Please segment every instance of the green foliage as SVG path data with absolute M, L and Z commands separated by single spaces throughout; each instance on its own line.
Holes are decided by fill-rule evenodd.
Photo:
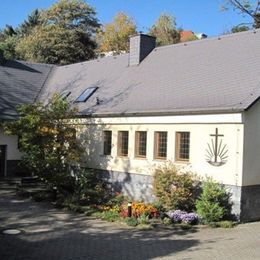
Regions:
M 122 194 L 113 194 L 109 199 L 107 203 L 106 202 L 106 206 L 111 207 L 118 206 L 120 207 L 124 202 L 129 201 L 129 198 L 125 196 Z
M 244 26 L 239 25 L 241 26 L 237 25 L 239 26 L 234 26 L 231 30 L 232 33 L 243 32 L 244 31 L 248 31 L 250 28 L 249 27 L 244 25 Z
M 198 214 L 202 219 L 203 221 L 207 223 L 220 221 L 221 220 L 226 216 L 230 215 L 231 209 L 231 205 L 229 202 L 230 195 L 226 190 L 226 189 L 216 182 L 211 178 L 207 178 L 205 182 L 203 182 L 202 188 L 202 192 L 200 196 L 196 202 L 196 209 Z
M 209 223 L 210 227 L 215 228 L 234 228 L 236 225 L 236 223 L 232 221 L 230 221 L 224 220 L 226 221 L 213 222 Z
M 165 218 L 164 217 L 162 221 L 164 225 L 169 226 L 173 224 L 172 220 L 170 218 L 166 217 Z
M 124 219 L 125 223 L 129 226 L 136 227 L 138 224 L 138 220 L 139 219 L 135 218 L 128 217 Z
M 63 65 L 87 60 L 94 57 L 95 42 L 91 40 L 89 36 L 81 30 L 70 30 L 59 26 L 53 25 L 47 25 L 45 26 L 36 27 L 29 36 L 25 37 L 17 44 L 16 48 L 16 52 L 25 60 L 44 63 L 54 64 L 58 64 Z
M 145 225 L 145 224 L 149 224 L 150 223 L 149 220 L 149 216 L 146 214 L 142 214 L 136 219 L 138 220 L 138 224 Z
M 69 103 L 59 98 L 59 95 L 54 95 L 48 105 L 38 103 L 20 106 L 17 110 L 18 110 L 20 116 L 17 121 L 7 122 L 5 123 L 4 127 L 6 134 L 17 135 L 20 137 L 20 149 L 23 153 L 22 159 L 24 163 L 28 168 L 32 174 L 41 178 L 53 186 L 57 187 L 59 192 L 71 191 L 74 183 L 74 179 L 70 173 L 71 164 L 73 164 L 80 162 L 81 148 L 79 143 L 77 142 L 75 134 L 75 126 L 69 123 L 68 119 L 75 118 L 76 110 L 70 107 Z
M 96 173 L 93 170 L 89 169 L 81 169 L 75 173 L 75 184 L 74 195 L 78 199 L 76 199 L 79 204 L 84 205 L 96 204 L 100 204 L 106 200 L 108 196 L 107 187 L 106 183 L 98 177 Z
M 23 23 L 15 29 L 11 26 L 7 26 L 0 34 L 0 47 L 4 52 L 5 57 L 9 59 L 17 58 L 35 62 L 39 62 L 55 64 L 68 64 L 87 60 L 93 58 L 95 54 L 96 43 L 94 39 L 94 34 L 100 26 L 96 17 L 95 10 L 82 0 L 60 0 L 47 9 L 39 11 L 37 9 L 33 11 Z
M 0 50 L 4 51 L 3 52 L 4 57 L 7 59 L 15 59 L 19 58 L 19 57 L 15 49 L 17 44 L 19 40 L 19 36 L 15 35 L 11 36 L 3 36 L 1 41 L 0 39 Z
M 225 0 L 225 2 L 223 6 L 222 7 L 223 10 L 228 10 L 230 6 L 233 10 L 239 11 L 238 12 L 241 14 L 250 16 L 253 20 L 253 28 L 260 28 L 260 1 L 256 0 L 255 1 L 245 0 Z
M 120 217 L 118 213 L 114 211 L 105 211 L 101 213 L 100 216 L 102 220 L 107 220 L 105 221 L 113 222 L 118 221 Z
M 176 28 L 176 22 L 174 17 L 170 15 L 165 14 L 161 14 L 157 21 L 156 22 L 151 28 L 149 34 L 157 38 L 156 39 L 157 46 L 167 45 L 172 44 L 178 43 L 180 40 L 180 34 L 178 30 Z
M 194 208 L 194 204 L 196 192 L 198 188 L 198 183 L 195 176 L 190 172 L 180 172 L 171 162 L 162 166 L 155 168 L 154 173 L 154 178 L 153 185 L 156 196 L 165 209 L 169 210 L 178 209 L 190 211 Z
M 43 24 L 43 21 L 41 17 L 41 11 L 40 11 L 37 9 L 34 9 L 30 15 L 29 14 L 27 20 L 26 20 L 17 28 L 18 34 L 22 35 L 20 36 L 25 36 L 30 34 L 35 27 Z
M 96 36 L 98 44 L 98 52 L 100 53 L 107 52 L 111 51 L 117 54 L 129 50 L 129 37 L 132 35 L 136 34 L 136 26 L 133 20 L 125 14 L 121 12 L 120 11 L 114 18 L 113 22 L 105 25 L 102 29 L 99 30 Z
M 82 0 L 59 0 L 46 10 L 42 11 L 42 20 L 47 24 L 51 24 L 59 26 L 64 28 L 73 30 L 78 29 L 76 30 L 81 30 L 87 33 L 91 33 L 96 32 L 100 25 L 97 18 L 96 19 L 96 14 L 95 10 L 84 1 Z

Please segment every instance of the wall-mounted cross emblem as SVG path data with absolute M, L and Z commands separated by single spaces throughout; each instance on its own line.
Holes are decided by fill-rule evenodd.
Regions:
M 225 137 L 224 136 L 223 134 L 219 134 L 218 128 L 215 129 L 215 134 L 210 134 L 211 138 L 211 143 L 209 143 L 207 144 L 206 155 L 206 159 L 208 163 L 214 166 L 220 166 L 226 163 L 228 157 L 227 154 L 228 151 L 225 144 L 223 146 L 221 137 Z

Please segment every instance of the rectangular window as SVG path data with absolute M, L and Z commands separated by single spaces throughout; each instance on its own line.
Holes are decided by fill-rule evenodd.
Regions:
M 90 87 L 86 89 L 82 92 L 82 94 L 74 101 L 77 102 L 86 102 L 94 93 L 98 88 L 99 87 Z
M 147 132 L 145 131 L 137 131 L 135 134 L 135 156 L 138 157 L 144 158 L 146 157 L 146 153 L 147 137 Z
M 128 156 L 128 131 L 119 131 L 118 134 L 118 156 Z
M 112 131 L 103 131 L 103 154 L 106 155 L 111 155 L 112 141 Z
M 187 161 L 189 160 L 190 146 L 190 132 L 177 132 L 176 135 L 176 160 L 179 161 Z
M 64 91 L 62 92 L 61 92 L 59 96 L 61 98 L 59 99 L 66 100 L 68 97 L 69 95 L 70 97 L 71 91 Z
M 155 132 L 155 144 L 154 155 L 155 159 L 166 159 L 167 157 L 167 132 Z

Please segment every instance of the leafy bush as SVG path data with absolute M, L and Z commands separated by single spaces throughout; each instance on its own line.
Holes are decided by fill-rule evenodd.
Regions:
M 125 202 L 129 200 L 127 197 L 119 193 L 116 193 L 112 195 L 111 196 L 107 203 L 106 204 L 106 205 L 111 207 L 116 206 L 120 206 Z
M 230 197 L 230 195 L 223 186 L 216 182 L 211 178 L 207 178 L 205 182 L 203 183 L 202 188 L 202 192 L 199 198 L 196 202 L 196 208 L 197 212 L 202 219 L 204 221 L 207 223 L 220 221 L 221 220 L 230 215 L 231 215 L 231 206 L 232 206 L 229 201 Z
M 105 211 L 101 213 L 100 216 L 102 220 L 105 220 L 110 222 L 114 222 L 118 220 L 119 220 L 120 217 L 118 213 L 117 212 L 109 211 Z
M 190 213 L 188 213 L 184 211 L 179 210 L 175 210 L 173 211 L 168 211 L 166 214 L 171 220 L 174 223 L 181 223 L 192 224 L 196 224 L 198 221 L 198 215 L 192 212 Z
M 163 224 L 168 226 L 172 224 L 172 220 L 170 218 L 166 217 L 165 218 L 164 217 L 162 221 L 163 223 Z
M 223 228 L 231 228 L 235 227 L 236 223 L 232 221 L 226 221 L 228 220 L 224 221 L 217 222 L 217 226 Z
M 155 193 L 159 201 L 164 207 L 167 210 L 174 209 L 178 209 L 190 211 L 194 209 L 195 197 L 196 193 L 198 189 L 198 182 L 194 175 L 190 172 L 182 172 L 175 167 L 172 163 L 168 163 L 163 166 L 160 166 L 154 169 L 154 178 L 153 185 Z
M 141 215 L 137 218 L 138 222 L 138 224 L 145 225 L 145 224 L 149 224 L 149 216 L 145 215 L 147 214 L 143 214 Z
M 80 205 L 99 204 L 103 203 L 103 201 L 107 199 L 108 195 L 108 191 L 106 185 L 104 181 L 100 179 L 94 171 L 90 169 L 80 169 L 75 173 L 74 194 L 73 194 Z
M 125 223 L 129 226 L 133 226 L 134 227 L 138 225 L 138 221 L 137 218 L 128 217 L 126 218 L 125 219 Z

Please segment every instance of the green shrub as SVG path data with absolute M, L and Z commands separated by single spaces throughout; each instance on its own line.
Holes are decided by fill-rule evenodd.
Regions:
M 130 226 L 134 227 L 138 225 L 138 219 L 136 218 L 128 217 L 124 219 L 125 223 L 129 226 Z
M 101 204 L 102 203 L 108 199 L 108 191 L 106 183 L 98 177 L 96 173 L 92 170 L 90 169 L 81 169 L 77 171 L 76 171 L 74 195 L 77 199 L 77 202 L 81 205 L 97 204 Z
M 147 214 L 143 214 L 141 215 L 137 218 L 138 222 L 138 224 L 142 224 L 142 225 L 151 223 L 149 221 L 149 216 Z
M 168 226 L 173 224 L 172 220 L 170 218 L 166 217 L 165 218 L 164 217 L 162 221 L 164 225 Z
M 236 223 L 232 221 L 229 221 L 225 220 L 227 221 L 222 221 L 218 222 L 219 227 L 224 228 L 231 228 L 235 227 Z
M 203 183 L 202 188 L 202 192 L 199 198 L 196 202 L 196 209 L 198 214 L 202 219 L 205 223 L 217 222 L 223 219 L 229 215 L 231 215 L 231 205 L 229 201 L 230 197 L 230 195 L 223 186 L 216 182 L 211 178 L 207 178 L 205 182 Z
M 114 222 L 119 220 L 119 218 L 120 218 L 118 213 L 113 211 L 103 211 L 100 215 L 101 219 L 104 220 L 108 221 L 109 222 Z
M 195 197 L 198 187 L 198 183 L 197 179 L 193 173 L 189 172 L 182 172 L 175 167 L 172 163 L 168 163 L 164 165 L 155 168 L 154 173 L 154 178 L 153 185 L 156 197 L 157 197 L 160 204 L 167 210 L 179 209 L 189 211 L 193 211 L 195 204 Z
M 236 226 L 236 223 L 232 221 L 224 220 L 226 221 L 213 222 L 209 223 L 209 226 L 213 228 L 232 228 Z

